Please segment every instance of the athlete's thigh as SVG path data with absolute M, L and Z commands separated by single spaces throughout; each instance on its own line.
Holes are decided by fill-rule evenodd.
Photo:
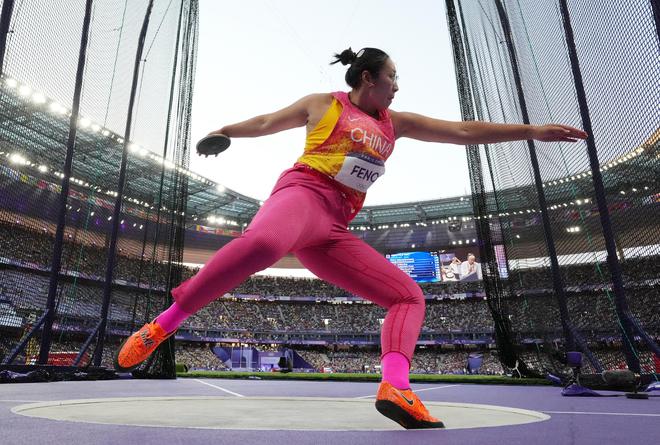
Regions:
M 323 245 L 304 248 L 293 252 L 303 265 L 320 278 L 346 290 L 386 308 L 396 303 L 416 298 L 420 293 L 419 287 L 412 279 L 373 248 L 347 231 L 339 237 Z
M 327 220 L 326 212 L 312 192 L 301 187 L 287 187 L 270 196 L 264 203 L 243 234 L 248 237 L 257 236 L 266 236 L 279 244 L 288 246 L 288 251 L 317 242 L 329 233 L 330 224 Z

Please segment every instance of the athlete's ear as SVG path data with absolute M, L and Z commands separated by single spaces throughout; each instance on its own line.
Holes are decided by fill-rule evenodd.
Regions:
M 374 80 L 372 75 L 371 74 L 368 70 L 364 70 L 361 74 L 361 79 L 363 83 L 369 87 L 371 87 L 375 86 Z

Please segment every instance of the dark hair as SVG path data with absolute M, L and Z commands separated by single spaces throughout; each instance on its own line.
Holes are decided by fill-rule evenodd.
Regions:
M 334 54 L 335 59 L 330 65 L 340 62 L 344 65 L 350 65 L 345 74 L 345 79 L 348 85 L 353 88 L 359 87 L 361 80 L 361 73 L 366 70 L 374 77 L 378 77 L 382 68 L 389 57 L 387 53 L 379 49 L 373 48 L 363 48 L 355 54 L 350 47 L 339 54 Z

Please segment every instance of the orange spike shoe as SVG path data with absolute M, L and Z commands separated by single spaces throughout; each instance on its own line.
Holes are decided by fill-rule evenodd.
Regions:
M 388 382 L 382 381 L 379 387 L 375 404 L 377 410 L 382 414 L 398 423 L 402 426 L 407 429 L 444 428 L 444 424 L 438 419 L 431 416 L 416 394 L 410 389 L 404 390 L 400 390 L 394 387 Z
M 175 330 L 169 333 L 165 332 L 160 325 L 154 321 L 146 324 L 142 328 L 123 341 L 115 355 L 114 362 L 115 369 L 120 372 L 128 372 L 138 367 L 143 361 L 147 359 L 156 348 L 165 340 L 175 333 Z

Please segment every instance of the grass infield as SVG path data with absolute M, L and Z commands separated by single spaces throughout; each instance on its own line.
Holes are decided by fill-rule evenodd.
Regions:
M 211 371 L 191 371 L 189 372 L 178 372 L 177 376 L 183 378 L 207 378 L 240 379 L 285 380 L 341 381 L 354 382 L 379 382 L 382 375 L 371 373 L 305 373 L 255 372 Z M 462 383 L 512 385 L 552 385 L 546 379 L 527 378 L 514 378 L 506 376 L 480 375 L 422 374 L 410 374 L 410 381 L 414 383 Z

